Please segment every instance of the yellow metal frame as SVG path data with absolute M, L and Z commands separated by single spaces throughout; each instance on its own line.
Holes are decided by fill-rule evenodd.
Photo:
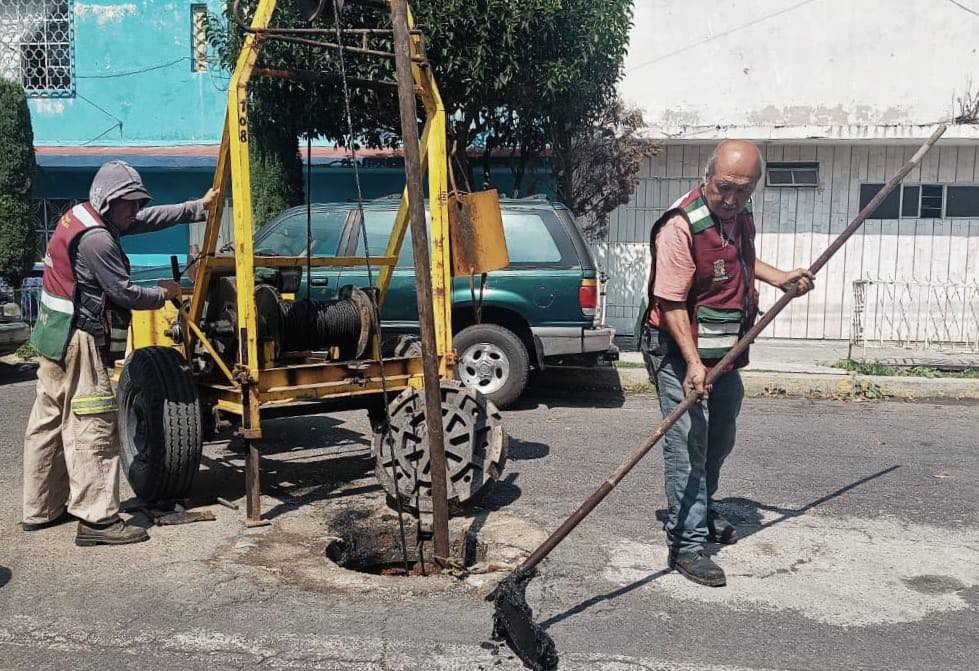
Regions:
M 248 33 L 230 81 L 227 110 L 213 186 L 220 194 L 210 207 L 189 308 L 184 314 L 185 330 L 183 351 L 189 359 L 197 340 L 214 356 L 215 349 L 198 326 L 215 270 L 235 269 L 240 354 L 233 370 L 215 358 L 224 379 L 219 382 L 201 381 L 201 386 L 220 410 L 241 416 L 244 438 L 260 438 L 260 409 L 262 405 L 297 399 L 309 399 L 376 394 L 382 390 L 381 370 L 377 359 L 356 362 L 357 366 L 312 359 L 299 364 L 263 363 L 259 350 L 255 297 L 255 269 L 306 265 L 307 258 L 254 256 L 251 186 L 249 157 L 248 88 L 263 43 L 262 33 Z M 444 377 L 452 376 L 452 325 L 445 109 L 431 70 L 413 61 L 412 69 L 415 87 L 424 105 L 426 122 L 420 140 L 422 170 L 427 173 L 430 197 L 431 276 L 439 373 Z M 408 192 L 405 188 L 392 232 L 383 256 L 371 257 L 371 263 L 381 268 L 377 282 L 379 304 L 383 304 L 408 225 Z M 175 344 L 164 333 L 177 317 L 176 309 L 170 306 L 134 319 L 132 346 Z M 422 366 L 419 358 L 385 359 L 384 374 L 386 389 L 396 392 L 408 386 L 422 387 Z M 216 255 L 219 228 L 229 187 L 233 202 L 233 257 Z M 260 0 L 250 27 L 260 30 L 269 27 L 278 0 Z M 345 267 L 366 265 L 363 257 L 312 258 L 314 267 Z M 413 32 L 411 48 L 413 57 L 422 57 L 421 37 Z M 374 343 L 375 358 L 380 355 L 379 343 Z M 409 29 L 416 26 L 409 10 Z

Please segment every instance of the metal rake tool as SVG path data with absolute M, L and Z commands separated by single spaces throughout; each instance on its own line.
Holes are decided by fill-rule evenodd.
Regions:
M 516 569 L 497 586 L 486 598 L 494 602 L 493 637 L 497 640 L 503 640 L 517 654 L 527 667 L 536 671 L 550 671 L 557 668 L 559 658 L 553 640 L 540 625 L 533 621 L 533 613 L 526 601 L 526 590 L 530 580 L 537 574 L 536 567 L 615 487 L 664 435 L 671 426 L 698 401 L 697 391 L 691 391 L 684 399 L 660 424 L 644 444 L 624 461 L 609 478 Z M 919 162 L 946 130 L 946 125 L 940 125 L 897 174 L 893 176 L 808 269 L 814 276 L 858 229 L 886 197 Z M 718 379 L 797 294 L 798 288 L 794 283 L 785 293 L 711 370 L 706 377 L 705 386 L 710 386 Z

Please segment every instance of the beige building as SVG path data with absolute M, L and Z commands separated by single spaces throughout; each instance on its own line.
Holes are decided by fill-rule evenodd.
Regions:
M 955 122 L 979 93 L 979 6 L 938 0 L 694 0 L 678 4 L 669 0 L 637 0 L 635 22 L 621 92 L 626 100 L 643 108 L 651 135 L 662 143 L 662 152 L 644 167 L 633 201 L 612 214 L 608 240 L 596 246 L 609 276 L 606 319 L 620 331 L 631 330 L 644 289 L 649 227 L 671 202 L 698 183 L 711 149 L 721 138 L 750 138 L 762 147 L 768 166 L 754 198 L 760 257 L 783 268 L 808 265 L 941 122 L 953 123 L 940 144 L 821 273 L 816 291 L 791 306 L 765 335 L 783 338 L 848 339 L 854 331 L 869 337 L 906 342 L 956 342 L 979 348 L 979 125 Z M 762 290 L 762 307 L 775 301 L 775 291 Z

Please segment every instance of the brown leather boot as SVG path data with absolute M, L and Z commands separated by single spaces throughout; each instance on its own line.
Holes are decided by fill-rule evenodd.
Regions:
M 119 545 L 135 543 L 146 541 L 150 538 L 146 530 L 140 527 L 128 525 L 121 519 L 117 519 L 113 522 L 98 525 L 82 521 L 78 524 L 75 541 L 75 545 L 84 547 L 100 545 Z

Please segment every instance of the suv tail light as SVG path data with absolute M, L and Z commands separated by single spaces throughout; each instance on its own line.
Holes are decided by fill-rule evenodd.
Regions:
M 598 300 L 598 283 L 596 279 L 587 279 L 582 279 L 578 294 L 580 307 L 582 312 L 585 316 L 595 316 L 597 312 Z

